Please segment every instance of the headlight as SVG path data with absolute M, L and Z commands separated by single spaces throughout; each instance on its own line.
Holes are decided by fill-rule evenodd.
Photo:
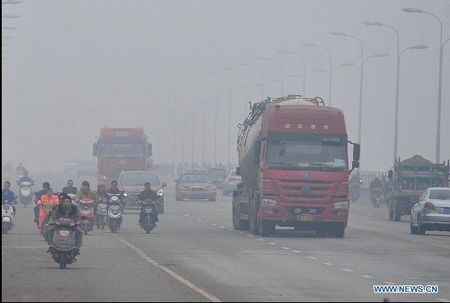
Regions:
M 126 193 L 124 193 L 123 196 L 126 197 L 129 195 Z
M 340 201 L 342 202 L 338 202 L 334 203 L 334 208 L 337 209 L 348 209 L 349 207 L 349 201 Z
M 216 190 L 216 186 L 211 186 L 206 189 L 211 191 L 213 190 Z
M 161 189 L 160 189 L 157 191 L 157 195 L 160 196 L 164 195 L 163 194 L 163 190 Z
M 272 207 L 277 205 L 277 201 L 273 199 L 269 198 L 262 198 L 261 203 L 262 206 L 265 207 Z

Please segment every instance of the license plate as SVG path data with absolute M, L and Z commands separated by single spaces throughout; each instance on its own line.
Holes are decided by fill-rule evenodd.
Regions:
M 199 198 L 203 197 L 203 193 L 199 192 L 193 192 L 193 197 L 195 198 Z
M 314 221 L 313 216 L 308 214 L 303 214 L 305 215 L 299 215 L 298 217 L 299 221 L 308 222 L 312 222 Z
M 443 209 L 443 213 L 446 214 L 450 214 L 450 208 L 448 207 L 444 207 Z
M 59 233 L 61 236 L 66 237 L 69 235 L 69 231 L 67 230 L 61 230 Z

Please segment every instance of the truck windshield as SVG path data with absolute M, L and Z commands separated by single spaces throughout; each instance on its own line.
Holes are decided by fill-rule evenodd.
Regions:
M 160 181 L 158 177 L 155 173 L 149 172 L 147 173 L 124 173 L 120 175 L 119 181 L 119 185 L 124 186 L 144 186 L 145 181 L 146 182 L 150 182 L 151 186 L 158 186 L 160 185 Z
M 304 139 L 300 138 L 292 140 L 278 139 L 269 140 L 267 155 L 267 163 L 271 169 L 295 169 L 299 170 L 304 169 L 313 170 L 342 171 L 347 169 L 346 143 L 342 140 L 328 140 L 324 137 L 312 137 Z
M 116 144 L 108 143 L 106 144 L 102 144 L 100 147 L 99 153 L 101 156 L 108 157 L 144 157 L 145 145 L 141 144 Z

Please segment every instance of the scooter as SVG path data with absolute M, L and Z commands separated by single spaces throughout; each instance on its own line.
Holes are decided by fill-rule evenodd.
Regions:
M 109 205 L 107 213 L 107 224 L 109 228 L 112 233 L 116 233 L 120 228 L 122 221 L 122 212 L 121 201 L 119 197 L 121 195 L 112 194 L 108 194 L 109 200 Z
M 158 205 L 158 201 L 146 200 L 142 202 L 141 210 L 144 214 L 141 220 L 142 220 L 139 224 L 145 231 L 147 234 L 156 227 L 155 217 L 156 213 L 156 208 Z
M 98 230 L 99 228 L 104 229 L 106 225 L 106 221 L 107 209 L 108 208 L 107 204 L 102 201 L 97 205 L 97 210 L 95 214 L 95 222 Z
M 79 201 L 78 204 L 80 212 L 80 227 L 84 234 L 85 235 L 87 235 L 89 231 L 93 231 L 94 219 L 94 204 L 92 199 L 88 199 L 86 198 Z
M 372 204 L 375 208 L 379 208 L 382 202 L 383 198 L 383 190 L 380 188 L 374 188 L 371 192 L 371 200 Z
M 20 182 L 19 185 L 19 202 L 23 204 L 24 207 L 26 207 L 30 204 L 31 204 L 33 199 L 32 196 L 32 187 L 31 189 L 32 184 L 29 182 Z
M 13 220 L 15 215 L 14 214 L 14 210 L 12 204 L 12 202 L 7 201 L 3 201 L 2 206 L 2 234 L 7 234 L 7 232 L 11 230 L 14 225 Z
M 48 252 L 51 253 L 52 257 L 55 262 L 59 264 L 59 268 L 62 269 L 66 268 L 68 264 L 70 264 L 76 261 L 76 245 L 75 230 L 76 226 L 74 221 L 68 218 L 61 218 L 56 220 L 53 224 L 55 229 L 53 235 L 51 246 L 49 248 Z

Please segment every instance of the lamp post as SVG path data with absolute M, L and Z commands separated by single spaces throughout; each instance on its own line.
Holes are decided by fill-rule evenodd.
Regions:
M 331 53 L 327 48 L 320 46 L 316 44 L 310 43 L 302 43 L 302 46 L 318 48 L 323 50 L 328 54 L 329 60 L 329 69 L 328 67 L 329 75 L 329 100 L 328 105 L 331 106 L 331 77 L 332 61 L 332 57 Z
M 418 13 L 432 16 L 439 22 L 440 26 L 440 38 L 439 51 L 440 49 L 439 56 L 439 71 L 438 98 L 437 121 L 436 144 L 436 163 L 440 163 L 440 139 L 441 119 L 441 115 L 442 93 L 442 78 L 443 56 L 443 50 L 444 46 L 443 39 L 443 27 L 442 23 L 440 19 L 436 14 L 416 8 L 403 8 L 402 11 L 408 13 Z
M 363 60 L 363 43 L 361 39 L 351 34 L 349 34 L 341 32 L 337 32 L 331 31 L 333 32 L 328 32 L 332 35 L 342 37 L 350 38 L 358 42 L 360 47 L 360 82 L 359 111 L 359 116 L 360 114 L 359 120 L 361 119 L 361 115 L 363 87 L 362 83 L 363 77 L 363 66 L 362 68 Z M 358 137 L 358 143 L 361 144 L 361 134 L 359 130 Z
M 304 74 L 303 81 L 303 85 L 302 89 L 303 89 L 302 95 L 305 96 L 306 94 L 306 76 L 305 78 L 306 72 L 306 62 L 304 58 L 301 54 L 287 50 L 280 49 L 276 51 L 281 54 L 292 55 L 293 55 L 297 57 L 302 61 L 303 71 L 303 76 Z

